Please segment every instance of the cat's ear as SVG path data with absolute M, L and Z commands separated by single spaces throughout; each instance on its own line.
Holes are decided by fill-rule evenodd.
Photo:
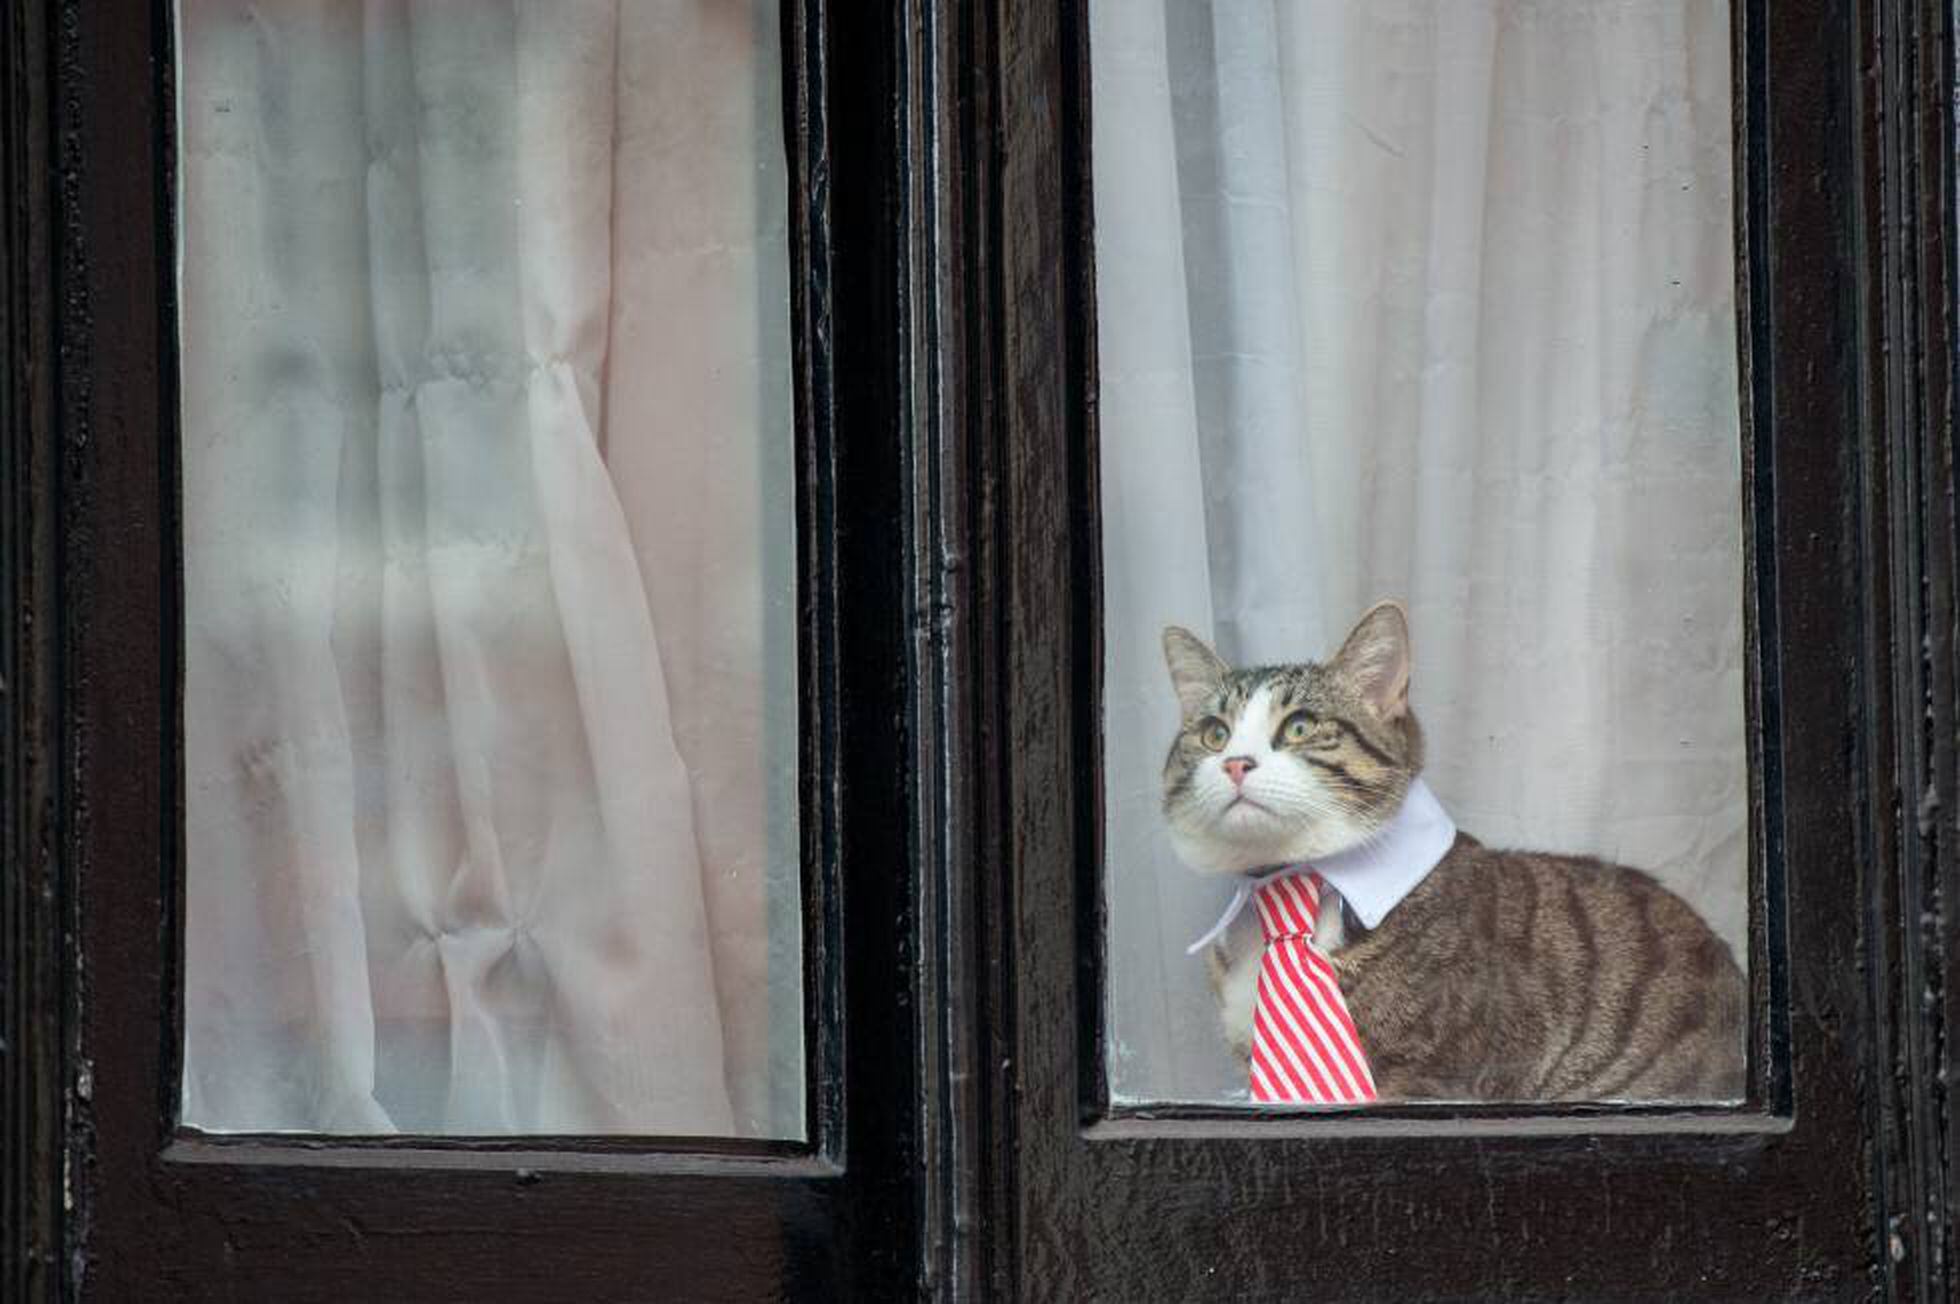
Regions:
M 1163 647 L 1166 661 L 1183 715 L 1188 718 L 1196 714 L 1223 683 L 1230 669 L 1211 649 L 1192 633 L 1178 626 L 1167 626 L 1163 633 Z
M 1407 714 L 1411 656 L 1407 616 L 1400 604 L 1391 600 L 1378 603 L 1359 620 L 1334 660 L 1333 668 L 1354 685 L 1380 718 L 1391 721 Z

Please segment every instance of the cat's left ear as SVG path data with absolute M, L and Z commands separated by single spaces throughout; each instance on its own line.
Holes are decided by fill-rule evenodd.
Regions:
M 1375 604 L 1359 621 L 1343 645 L 1332 666 L 1354 685 L 1380 718 L 1391 721 L 1407 714 L 1411 656 L 1407 615 L 1399 603 L 1389 600 Z

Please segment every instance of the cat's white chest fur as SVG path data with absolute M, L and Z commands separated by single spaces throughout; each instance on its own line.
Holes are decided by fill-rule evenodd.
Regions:
M 1249 1060 L 1259 973 L 1266 944 L 1254 910 L 1242 911 L 1207 959 L 1227 1041 L 1239 1057 Z M 1313 940 L 1314 947 L 1331 956 L 1344 942 L 1344 914 L 1337 894 L 1327 889 L 1322 897 L 1320 914 Z

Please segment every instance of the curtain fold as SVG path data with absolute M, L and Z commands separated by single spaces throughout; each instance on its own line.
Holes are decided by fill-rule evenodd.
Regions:
M 1096 0 L 1091 9 L 1104 525 L 1106 821 L 1112 1086 L 1121 1097 L 1215 1099 L 1244 1087 L 1220 1048 L 1202 966 L 1181 951 L 1217 914 L 1219 890 L 1175 863 L 1157 815 L 1158 769 L 1176 720 L 1156 637 L 1172 621 L 1212 635 L 1229 660 L 1255 662 L 1326 657 L 1367 604 L 1392 595 L 1409 604 L 1416 652 L 1412 697 L 1430 736 L 1429 780 L 1463 826 L 1489 842 L 1602 855 L 1653 869 L 1701 910 L 1744 958 L 1746 834 L 1740 489 L 1727 7 L 1693 0 L 1419 2 L 1415 0 Z
M 788 357 L 757 337 L 770 313 L 751 276 L 703 274 L 689 296 L 650 300 L 621 276 L 617 231 L 645 207 L 715 206 L 669 179 L 621 194 L 616 153 L 642 87 L 619 73 L 626 28 L 647 5 L 370 0 L 362 5 L 195 0 L 182 6 L 188 906 L 184 1121 L 220 1130 L 270 1130 L 801 1135 L 798 953 L 771 932 L 794 906 L 795 874 L 769 859 L 795 806 L 758 797 L 743 814 L 747 859 L 706 855 L 695 790 L 720 751 L 786 744 L 752 733 L 683 745 L 675 692 L 696 690 L 706 649 L 686 603 L 662 603 L 655 575 L 688 559 L 640 553 L 609 450 L 655 444 L 644 472 L 686 487 L 765 471 L 755 458 L 727 469 L 695 449 L 787 443 L 758 404 L 726 410 L 747 428 L 665 430 L 657 411 L 700 390 L 748 391 Z M 766 265 L 772 234 L 751 208 L 783 201 L 755 91 L 776 73 L 746 42 L 739 62 L 695 73 L 655 50 L 652 68 L 711 104 L 736 102 L 750 177 L 728 243 Z M 791 602 L 762 575 L 764 494 L 723 528 L 741 534 L 721 637 L 755 645 L 704 701 L 751 711 L 793 643 L 764 642 L 765 607 Z M 742 362 L 704 376 L 642 359 L 616 326 L 628 294 L 639 311 L 684 313 L 735 294 Z M 667 3 L 753 35 L 755 5 Z M 660 391 L 617 402 L 617 375 L 651 370 Z M 747 890 L 712 924 L 708 884 L 731 878 Z M 771 1082 L 771 1057 L 799 1068 L 794 1092 Z M 719 964 L 716 935 L 762 960 Z M 765 891 L 787 877 L 787 903 Z

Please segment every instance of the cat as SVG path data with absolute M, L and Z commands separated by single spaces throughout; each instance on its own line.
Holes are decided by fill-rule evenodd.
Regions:
M 1736 1101 L 1744 1095 L 1747 1004 L 1742 974 L 1725 944 L 1687 903 L 1643 871 L 1579 856 L 1491 848 L 1445 825 L 1436 866 L 1369 928 L 1335 893 L 1324 897 L 1314 941 L 1331 959 L 1382 1100 L 1509 1101 Z M 1409 702 L 1410 644 L 1407 616 L 1398 604 L 1383 601 L 1364 614 L 1331 662 L 1233 669 L 1186 629 L 1166 628 L 1163 647 L 1182 716 L 1163 774 L 1163 810 L 1175 850 L 1202 873 L 1238 876 L 1329 858 L 1374 838 L 1396 817 L 1423 767 L 1423 735 Z M 1246 1061 L 1263 936 L 1249 909 L 1206 952 L 1228 1044 Z

